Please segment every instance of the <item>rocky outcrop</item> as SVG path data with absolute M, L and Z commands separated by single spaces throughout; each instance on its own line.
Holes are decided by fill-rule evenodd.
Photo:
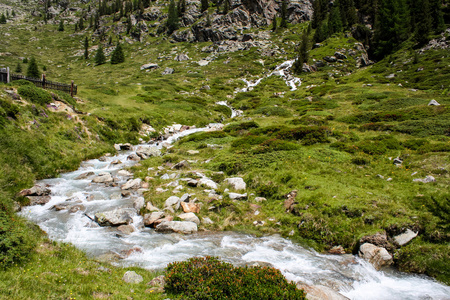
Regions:
M 185 221 L 163 221 L 165 222 L 161 222 L 157 227 L 156 225 L 156 231 L 159 232 L 168 233 L 172 232 L 186 234 L 191 234 L 195 232 L 197 232 L 197 224 L 193 222 Z
M 385 248 L 379 247 L 369 243 L 365 243 L 360 246 L 359 253 L 358 251 L 359 256 L 371 263 L 377 270 L 379 270 L 383 267 L 391 265 L 393 262 L 393 258 L 392 256 Z
M 146 147 L 141 146 L 136 149 L 136 155 L 140 157 L 142 159 L 146 159 L 150 157 L 156 157 L 161 156 L 161 150 L 154 146 L 150 147 Z
M 39 185 L 36 185 L 31 188 L 22 190 L 18 195 L 24 197 L 26 197 L 29 201 L 29 205 L 43 205 L 47 203 L 51 200 L 51 197 L 49 196 L 51 191 L 47 187 L 43 187 Z

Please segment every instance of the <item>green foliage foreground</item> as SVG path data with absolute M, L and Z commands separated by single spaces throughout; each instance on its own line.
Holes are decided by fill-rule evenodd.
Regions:
M 186 299 L 204 300 L 209 299 L 219 300 L 224 299 L 250 299 L 254 300 L 265 299 L 306 299 L 304 291 L 296 289 L 296 285 L 287 281 L 278 269 L 266 267 L 235 267 L 228 263 L 222 262 L 213 257 L 196 257 L 184 262 L 175 262 L 168 265 L 166 277 L 166 292 L 174 294 Z

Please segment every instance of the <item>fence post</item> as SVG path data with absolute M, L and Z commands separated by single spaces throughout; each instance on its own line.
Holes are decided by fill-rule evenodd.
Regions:
M 72 79 L 71 84 L 70 93 L 71 97 L 73 97 L 74 87 L 74 82 Z
M 6 83 L 10 83 L 10 68 L 9 67 L 5 68 L 7 69 L 7 74 Z
M 46 79 L 45 74 L 42 74 L 42 85 L 43 89 L 45 89 L 46 81 Z

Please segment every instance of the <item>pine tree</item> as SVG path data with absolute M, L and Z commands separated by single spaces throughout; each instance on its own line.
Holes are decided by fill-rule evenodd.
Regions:
M 331 9 L 329 17 L 328 24 L 329 34 L 331 35 L 335 33 L 338 33 L 343 31 L 343 25 L 341 16 L 340 11 L 340 7 L 335 3 Z
M 7 20 L 4 14 L 2 12 L 2 15 L 0 17 L 0 24 L 6 24 L 7 22 Z
M 229 0 L 224 0 L 223 14 L 225 15 L 229 12 L 230 6 Z
M 100 65 L 105 63 L 106 62 L 106 58 L 103 51 L 103 47 L 100 45 L 98 49 L 94 58 L 96 65 Z
M 132 28 L 132 23 L 130 15 L 127 20 L 127 34 L 128 34 L 130 33 Z
M 314 0 L 313 5 L 313 13 L 312 20 L 311 25 L 312 23 L 312 28 L 314 29 L 318 28 L 320 23 L 324 20 L 326 13 L 326 6 L 323 2 L 323 0 Z
M 38 78 L 40 77 L 40 73 L 38 67 L 38 66 L 34 57 L 32 57 L 29 62 L 28 65 L 26 76 L 32 78 Z
M 289 0 L 283 0 L 282 3 L 281 10 L 280 15 L 281 13 L 281 20 L 280 27 L 283 28 L 287 28 L 287 1 Z
M 308 34 L 306 30 L 304 30 L 302 34 L 302 37 L 301 42 L 298 49 L 298 55 L 292 67 L 293 68 L 293 72 L 297 74 L 301 73 L 303 70 L 303 64 L 307 62 L 309 57 L 308 53 L 309 47 L 309 38 Z
M 417 23 L 416 32 L 415 31 L 417 41 L 421 44 L 425 44 L 428 40 L 429 35 L 432 29 L 432 18 L 430 10 L 429 1 L 427 0 L 416 0 L 417 4 L 417 20 L 416 18 Z
M 209 5 L 208 0 L 201 0 L 201 12 L 203 12 L 207 10 L 208 10 Z
M 86 35 L 84 42 L 84 57 L 86 61 L 89 57 L 89 43 L 88 38 Z
M 169 5 L 168 17 L 166 25 L 168 32 L 169 35 L 179 28 L 179 24 L 178 15 L 176 7 L 174 0 L 171 0 L 171 1 Z
M 272 31 L 275 32 L 276 32 L 277 28 L 277 20 L 276 13 L 273 17 L 272 24 Z
M 62 31 L 60 32 L 64 31 L 64 22 L 62 19 L 59 24 L 58 31 Z
M 15 11 L 13 9 L 12 13 L 12 17 L 15 17 L 16 15 Z
M 120 43 L 119 42 L 111 55 L 111 64 L 116 64 L 123 63 L 125 60 L 125 56 L 122 47 Z
M 22 67 L 20 62 L 18 62 L 16 66 L 15 71 L 17 73 L 21 73 L 22 71 Z
M 322 21 L 322 22 L 319 23 L 317 28 L 316 29 L 313 39 L 315 43 L 320 43 L 327 39 L 328 35 L 328 28 L 327 23 Z
M 445 24 L 443 16 L 442 5 L 442 0 L 430 0 L 430 13 L 432 17 L 432 28 L 435 33 L 439 33 L 445 30 Z

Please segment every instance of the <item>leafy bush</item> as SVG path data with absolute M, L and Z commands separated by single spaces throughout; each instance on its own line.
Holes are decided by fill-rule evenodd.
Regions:
M 5 117 L 9 117 L 15 119 L 19 112 L 19 107 L 16 105 L 8 101 L 1 99 L 0 100 L 0 117 L 4 116 Z
M 233 267 L 231 264 L 219 261 L 217 258 L 211 257 L 197 258 L 199 257 L 183 262 L 177 262 L 169 264 L 167 268 L 166 283 L 165 290 L 169 293 L 181 296 L 184 299 L 194 299 L 198 300 L 209 299 L 219 300 L 224 299 L 237 299 L 241 300 L 250 299 L 254 300 L 261 299 L 306 299 L 305 294 L 303 290 L 298 290 L 294 283 L 288 283 L 279 270 L 273 268 L 263 267 Z
M 50 93 L 40 88 L 38 88 L 33 85 L 24 85 L 19 87 L 18 92 L 21 96 L 30 101 L 37 104 L 44 105 L 49 104 L 52 100 Z

